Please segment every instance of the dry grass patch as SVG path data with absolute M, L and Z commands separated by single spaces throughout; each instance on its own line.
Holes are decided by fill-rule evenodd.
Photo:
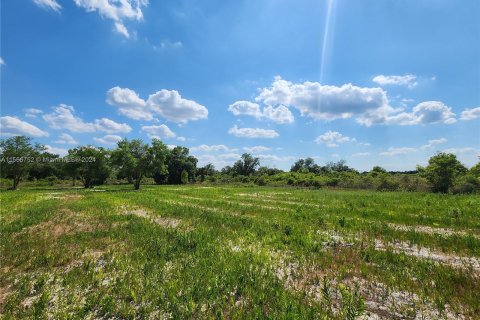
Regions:
M 126 208 L 128 207 L 122 207 L 121 210 L 122 214 L 133 215 L 147 220 L 157 224 L 165 228 L 171 228 L 175 229 L 179 227 L 183 222 L 179 219 L 157 216 L 150 213 L 146 210 L 141 208 L 131 209 Z

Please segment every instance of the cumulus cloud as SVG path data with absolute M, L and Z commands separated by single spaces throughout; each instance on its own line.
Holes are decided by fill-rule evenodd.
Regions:
M 208 118 L 208 109 L 194 101 L 185 99 L 175 90 L 167 90 L 163 89 L 149 96 L 147 103 L 153 111 L 159 114 L 168 120 L 179 123 L 185 123 L 189 121 L 204 119 Z
M 194 101 L 182 98 L 180 94 L 174 90 L 162 90 L 150 95 L 146 102 L 134 91 L 127 88 L 121 88 L 117 86 L 108 90 L 106 102 L 109 104 L 118 108 L 119 113 L 135 120 L 153 120 L 155 115 L 159 115 L 168 120 L 179 123 L 185 123 L 189 121 L 204 119 L 208 118 L 208 109 L 202 105 Z
M 467 109 L 466 109 L 461 113 L 460 120 L 472 120 L 476 119 L 480 117 L 480 107 L 475 108 Z
M 443 144 L 447 142 L 447 139 L 445 138 L 439 138 L 441 139 L 437 139 L 429 140 L 427 144 L 421 146 L 422 151 L 423 150 L 432 148 L 438 145 Z
M 148 0 L 73 0 L 78 7 L 84 8 L 88 12 L 93 12 L 97 11 L 101 17 L 109 19 L 114 22 L 115 30 L 129 39 L 130 35 L 127 29 L 124 22 L 126 20 L 140 21 L 144 18 L 141 8 L 148 5 Z M 40 0 L 43 1 L 54 1 L 52 0 Z
M 162 139 L 167 138 L 171 138 L 176 137 L 176 135 L 169 127 L 164 124 L 160 125 L 144 126 L 142 126 L 141 131 L 145 132 L 151 138 Z
M 388 156 L 403 155 L 416 152 L 418 150 L 415 148 L 405 147 L 395 148 L 391 147 L 387 149 L 389 150 L 380 153 L 381 156 Z
M 272 163 L 283 162 L 295 160 L 295 157 L 291 156 L 279 156 L 271 154 L 256 154 L 258 155 L 254 155 L 254 157 L 258 157 L 261 161 Z
M 126 88 L 121 88 L 117 86 L 108 90 L 106 102 L 111 105 L 117 107 L 120 114 L 124 115 L 129 118 L 136 120 L 153 120 L 152 111 L 146 106 L 146 102 L 138 96 L 136 92 L 130 89 Z
M 101 131 L 108 133 L 126 133 L 131 131 L 131 127 L 125 123 L 121 124 L 107 118 L 97 119 L 92 123 L 86 122 L 81 118 L 75 115 L 75 111 L 74 107 L 63 104 L 58 105 L 60 106 L 54 107 L 54 112 L 43 115 L 43 118 L 52 129 L 66 129 L 72 132 L 82 133 Z
M 0 117 L 0 135 L 5 136 L 10 136 L 23 135 L 33 137 L 46 137 L 50 135 L 48 133 L 29 123 L 21 120 L 16 117 L 9 116 Z
M 234 125 L 234 127 L 230 128 L 228 132 L 228 133 L 233 135 L 237 137 L 256 138 L 274 138 L 279 136 L 279 135 L 275 130 L 256 128 L 240 128 L 239 129 L 237 125 Z
M 277 107 L 269 106 L 265 106 L 262 111 L 260 106 L 256 103 L 251 102 L 247 101 L 237 101 L 229 106 L 228 110 L 232 112 L 235 116 L 242 115 L 247 115 L 252 116 L 258 119 L 262 119 L 262 118 L 270 120 L 276 123 L 290 123 L 294 122 L 294 117 L 290 110 L 286 106 L 282 105 Z
M 374 82 L 382 86 L 390 85 L 407 86 L 411 88 L 416 86 L 419 83 L 416 81 L 417 77 L 416 76 L 411 74 L 401 76 L 397 75 L 378 75 L 373 78 L 373 82 Z
M 58 155 L 62 156 L 62 157 L 67 155 L 68 154 L 68 150 L 64 148 L 55 147 L 47 144 L 46 146 L 45 144 L 46 151 L 49 153 Z
M 0 57 L 0 66 L 5 64 L 5 63 L 2 57 Z
M 39 109 L 33 108 L 26 108 L 28 109 L 24 109 L 25 115 L 27 117 L 31 118 L 35 118 L 39 115 L 43 113 L 43 111 Z
M 58 12 L 60 12 L 61 8 L 62 8 L 59 3 L 55 0 L 33 0 L 34 3 L 41 7 L 45 9 L 52 10 Z
M 246 114 L 261 118 L 271 108 L 283 108 L 279 110 L 287 110 L 291 107 L 298 109 L 302 116 L 309 117 L 315 120 L 329 121 L 339 119 L 355 118 L 358 123 L 367 126 L 384 124 L 411 125 L 438 123 L 450 124 L 456 122 L 455 115 L 449 107 L 438 101 L 428 101 L 420 103 L 410 111 L 400 108 L 395 108 L 391 106 L 386 92 L 381 88 L 358 87 L 351 84 L 346 84 L 339 86 L 322 85 L 317 82 L 294 83 L 277 76 L 270 87 L 261 88 L 255 102 L 239 101 L 231 105 L 229 110 L 236 114 Z M 263 111 L 261 105 L 265 106 Z
M 75 111 L 73 107 L 64 104 L 60 104 L 59 106 L 55 107 L 53 112 L 48 114 L 44 114 L 43 118 L 48 124 L 51 128 L 56 129 L 66 129 L 72 132 L 76 132 L 80 133 L 85 132 L 94 132 L 95 128 L 94 124 L 85 122 L 80 118 L 74 115 Z
M 236 160 L 241 158 L 241 155 L 240 155 L 236 153 L 224 153 L 226 154 L 221 154 L 217 157 L 223 160 Z
M 371 111 L 367 112 L 357 119 L 358 122 L 364 125 L 369 126 L 376 124 L 416 125 L 422 125 L 439 123 L 452 124 L 456 122 L 455 115 L 452 111 L 452 109 L 439 101 L 426 101 L 419 104 L 413 108 L 411 112 L 392 112 L 393 109 L 385 108 L 376 111 Z
M 94 123 L 95 128 L 98 130 L 108 133 L 127 133 L 131 131 L 132 129 L 128 124 L 124 123 L 118 123 L 114 121 L 107 118 L 104 118 L 100 119 L 96 119 Z
M 271 148 L 263 146 L 255 146 L 251 147 L 245 147 L 243 148 L 246 152 L 251 153 L 259 153 L 272 150 L 271 149 Z
M 226 152 L 230 151 L 234 151 L 237 149 L 231 149 L 229 148 L 225 145 L 211 145 L 201 144 L 203 145 L 198 145 L 200 146 L 190 148 L 191 151 L 211 152 L 214 151 L 226 151 Z
M 72 144 L 77 144 L 77 141 L 70 135 L 66 133 L 62 133 L 59 137 L 55 142 L 55 143 L 62 144 L 69 144 L 74 145 Z
M 98 143 L 105 145 L 116 145 L 118 141 L 121 141 L 122 139 L 123 138 L 117 135 L 105 135 L 105 136 L 100 138 L 96 137 L 95 137 L 92 139 Z
M 328 146 L 326 147 L 337 147 L 339 144 L 347 142 L 351 142 L 356 141 L 356 139 L 345 136 L 338 132 L 332 131 L 327 131 L 322 135 L 318 136 L 314 141 L 318 144 L 324 144 Z

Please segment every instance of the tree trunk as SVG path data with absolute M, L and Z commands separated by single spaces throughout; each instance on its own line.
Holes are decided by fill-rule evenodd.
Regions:
M 18 177 L 14 177 L 13 180 L 12 190 L 17 190 L 17 187 L 19 183 L 19 179 Z
M 75 174 L 72 178 L 72 186 L 75 187 L 76 185 L 76 178 Z
M 137 179 L 134 184 L 134 188 L 135 190 L 139 190 L 140 186 L 140 179 Z

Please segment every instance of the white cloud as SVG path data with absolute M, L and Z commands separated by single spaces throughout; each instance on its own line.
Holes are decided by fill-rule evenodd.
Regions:
M 34 137 L 46 137 L 50 135 L 48 133 L 29 123 L 21 120 L 15 117 L 9 116 L 0 117 L 0 135 L 5 136 L 9 136 L 24 135 Z
M 190 148 L 191 151 L 211 152 L 214 151 L 226 151 L 226 152 L 230 151 L 234 151 L 237 149 L 231 149 L 224 145 L 211 145 L 201 144 L 203 145 L 198 145 L 200 146 Z
M 55 147 L 50 145 L 45 145 L 46 151 L 52 154 L 56 154 L 62 156 L 62 157 L 67 155 L 68 154 L 68 150 L 64 148 Z
M 390 85 L 407 86 L 410 88 L 414 87 L 419 84 L 416 80 L 417 78 L 416 76 L 411 74 L 407 74 L 407 75 L 400 76 L 396 75 L 388 75 L 390 76 L 381 75 L 375 76 L 372 81 L 382 86 Z
M 317 82 L 305 82 L 302 84 L 296 84 L 276 77 L 271 87 L 261 89 L 260 93 L 255 100 L 263 103 L 268 106 L 291 106 L 297 108 L 303 116 L 307 116 L 317 120 L 332 120 L 342 118 L 349 118 L 356 114 L 361 114 L 370 110 L 375 110 L 388 106 L 388 100 L 385 92 L 380 88 L 363 88 L 347 84 L 340 87 L 323 85 Z
M 152 138 L 162 139 L 167 138 L 171 138 L 176 137 L 176 135 L 169 127 L 164 124 L 161 125 L 143 126 L 142 125 L 141 131 L 146 132 L 149 137 Z
M 183 47 L 183 43 L 180 41 L 175 41 L 173 42 L 169 40 L 165 40 L 161 42 L 160 43 L 158 46 L 154 46 L 152 47 L 156 50 L 171 49 L 176 49 L 181 48 Z
M 93 140 L 101 144 L 106 145 L 116 145 L 117 143 L 117 142 L 122 140 L 122 137 L 121 137 L 117 135 L 105 135 L 104 137 L 100 138 L 94 137 Z
M 345 136 L 338 132 L 331 131 L 327 131 L 322 135 L 318 136 L 314 141 L 318 144 L 326 144 L 328 148 L 329 147 L 337 147 L 338 145 L 339 144 L 347 142 L 351 142 L 356 141 L 356 139 Z
M 5 63 L 2 57 L 0 57 L 0 66 L 5 64 Z
M 101 17 L 109 19 L 114 21 L 115 30 L 129 39 L 130 35 L 124 23 L 124 20 L 134 20 L 139 21 L 143 19 L 143 14 L 141 8 L 148 5 L 148 0 L 74 0 L 77 6 L 84 8 L 88 12 L 93 12 L 98 11 Z
M 33 108 L 26 108 L 28 109 L 24 109 L 25 115 L 27 117 L 31 118 L 35 118 L 39 115 L 43 113 L 43 111 L 39 109 Z
M 78 142 L 70 135 L 66 133 L 62 133 L 59 137 L 58 140 L 54 141 L 55 143 L 62 144 L 78 144 Z
M 455 115 L 449 107 L 438 101 L 428 101 L 420 103 L 409 112 L 402 108 L 395 108 L 391 106 L 385 91 L 381 88 L 358 87 L 351 84 L 345 84 L 341 86 L 334 86 L 322 85 L 316 82 L 293 83 L 285 80 L 276 76 L 271 86 L 261 89 L 259 94 L 255 99 L 256 103 L 245 101 L 240 101 L 230 106 L 229 110 L 237 114 L 248 114 L 261 118 L 269 107 L 284 107 L 287 111 L 290 106 L 298 109 L 302 115 L 317 120 L 329 121 L 337 119 L 355 118 L 358 123 L 367 126 L 383 124 L 410 125 L 437 123 L 443 123 L 450 124 L 456 122 Z M 262 112 L 261 104 L 266 106 Z
M 106 102 L 111 105 L 117 107 L 120 114 L 124 115 L 129 118 L 136 120 L 153 120 L 152 111 L 146 106 L 146 102 L 138 96 L 136 92 L 130 89 L 126 88 L 121 88 L 117 86 L 108 90 Z
M 80 133 L 87 132 L 94 132 L 95 128 L 94 124 L 85 122 L 80 118 L 74 115 L 75 112 L 73 107 L 64 104 L 60 104 L 59 106 L 55 107 L 53 112 L 43 116 L 43 119 L 48 123 L 51 128 L 56 129 L 66 129 L 72 132 L 76 132 Z
M 149 96 L 147 103 L 153 111 L 159 114 L 168 120 L 179 123 L 185 123 L 189 121 L 204 119 L 208 117 L 208 109 L 194 101 L 185 99 L 175 90 L 167 90 L 163 89 Z
M 217 157 L 224 160 L 237 160 L 241 158 L 241 155 L 234 153 L 225 153 L 227 154 L 222 154 Z
M 107 118 L 97 119 L 92 123 L 86 121 L 75 115 L 75 111 L 74 107 L 63 104 L 58 105 L 60 106 L 54 107 L 54 112 L 43 115 L 43 118 L 49 125 L 52 129 L 66 129 L 72 132 L 81 133 L 100 131 L 108 133 L 127 133 L 131 131 L 131 127 L 125 123 L 121 124 Z
M 461 113 L 460 120 L 472 120 L 476 119 L 480 117 L 480 107 L 475 108 L 467 109 L 466 109 Z
M 368 146 L 366 147 L 371 146 L 371 144 L 367 142 L 359 142 L 358 144 L 361 146 Z
M 471 147 L 465 147 L 463 148 L 451 148 L 443 150 L 443 152 L 448 153 L 461 154 L 470 153 L 474 153 L 475 151 L 475 149 Z
M 107 118 L 104 118 L 100 119 L 96 119 L 94 123 L 96 129 L 108 133 L 127 133 L 131 131 L 132 129 L 128 124 L 124 123 L 121 124 Z
M 118 86 L 110 89 L 107 93 L 107 103 L 118 108 L 120 113 L 132 119 L 139 120 L 153 120 L 156 114 L 160 115 L 167 120 L 179 123 L 185 123 L 189 121 L 204 119 L 208 118 L 208 109 L 194 101 L 185 99 L 175 90 L 162 90 L 150 95 L 147 101 L 141 99 L 135 91 L 127 88 L 120 88 Z
M 233 134 L 237 137 L 256 138 L 274 138 L 279 136 L 279 135 L 275 130 L 256 128 L 240 128 L 239 129 L 237 125 L 234 125 L 234 127 L 230 128 L 228 132 L 229 134 Z
M 405 147 L 395 148 L 391 147 L 387 149 L 389 150 L 388 151 L 382 152 L 379 154 L 382 156 L 388 156 L 403 155 L 416 152 L 418 150 L 415 148 Z
M 283 162 L 295 160 L 295 157 L 291 156 L 280 156 L 269 154 L 257 154 L 259 155 L 254 155 L 254 157 L 257 157 L 262 161 L 273 163 L 278 162 Z
M 251 147 L 245 147 L 243 148 L 246 152 L 251 153 L 259 153 L 272 150 L 271 149 L 271 148 L 263 146 L 255 146 Z
M 429 140 L 428 143 L 422 146 L 421 147 L 422 151 L 423 150 L 435 147 L 435 146 L 446 143 L 447 141 L 447 139 L 445 138 L 441 138 L 439 139 Z
M 176 140 L 184 142 L 187 140 L 185 137 L 180 136 L 176 138 L 178 139 Z
M 265 106 L 262 111 L 260 107 L 257 103 L 246 101 L 237 101 L 229 106 L 228 110 L 232 112 L 235 116 L 242 115 L 247 115 L 252 116 L 258 119 L 264 118 L 272 121 L 276 123 L 290 123 L 294 122 L 294 117 L 290 110 L 286 106 L 282 105 L 277 107 L 269 106 Z
M 49 9 L 58 12 L 60 12 L 61 8 L 62 8 L 59 3 L 55 0 L 33 0 L 34 3 L 41 7 L 45 9 Z
M 439 101 L 426 101 L 419 104 L 412 109 L 412 112 L 396 112 L 391 108 L 385 108 L 375 111 L 369 111 L 357 119 L 358 122 L 367 126 L 370 126 L 374 124 L 386 124 L 407 125 L 432 124 L 439 123 L 452 124 L 456 122 L 455 115 L 452 111 L 451 108 Z

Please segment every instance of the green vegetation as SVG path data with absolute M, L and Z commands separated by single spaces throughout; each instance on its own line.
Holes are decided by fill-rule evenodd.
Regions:
M 313 158 L 299 159 L 292 166 L 289 172 L 260 165 L 260 159 L 246 153 L 231 166 L 227 166 L 218 171 L 210 164 L 197 168 L 197 158 L 189 154 L 189 148 L 177 146 L 170 149 L 158 139 L 153 139 L 151 145 L 138 140 L 121 140 L 115 149 L 111 150 L 89 146 L 84 146 L 69 150 L 67 157 L 62 158 L 44 151 L 44 147 L 37 144 L 33 146 L 29 138 L 23 137 L 13 137 L 1 141 L 0 156 L 1 178 L 10 179 L 12 188 L 16 189 L 20 181 L 25 179 L 36 185 L 63 183 L 65 179 L 72 179 L 73 187 L 79 177 L 85 188 L 106 184 L 133 184 L 135 190 L 139 190 L 142 183 L 171 184 L 203 183 L 216 185 L 235 184 L 255 184 L 259 186 L 287 186 L 317 188 L 361 189 L 383 191 L 415 191 L 463 194 L 480 192 L 480 162 L 469 170 L 459 162 L 454 154 L 439 153 L 431 157 L 427 167 L 417 167 L 417 171 L 403 172 L 389 172 L 378 166 L 374 166 L 370 172 L 359 172 L 347 166 L 345 161 L 330 162 L 323 166 L 316 164 Z M 0 187 L 8 184 L 10 180 L 0 180 Z
M 146 185 L 136 192 L 128 185 L 79 189 L 48 187 L 0 192 L 1 208 L 0 250 L 0 314 L 2 319 L 43 319 L 102 318 L 142 319 L 229 318 L 354 319 L 362 315 L 390 319 L 396 318 L 473 319 L 480 317 L 480 197 L 473 195 L 449 195 L 429 193 L 360 191 L 259 187 L 152 186 Z

